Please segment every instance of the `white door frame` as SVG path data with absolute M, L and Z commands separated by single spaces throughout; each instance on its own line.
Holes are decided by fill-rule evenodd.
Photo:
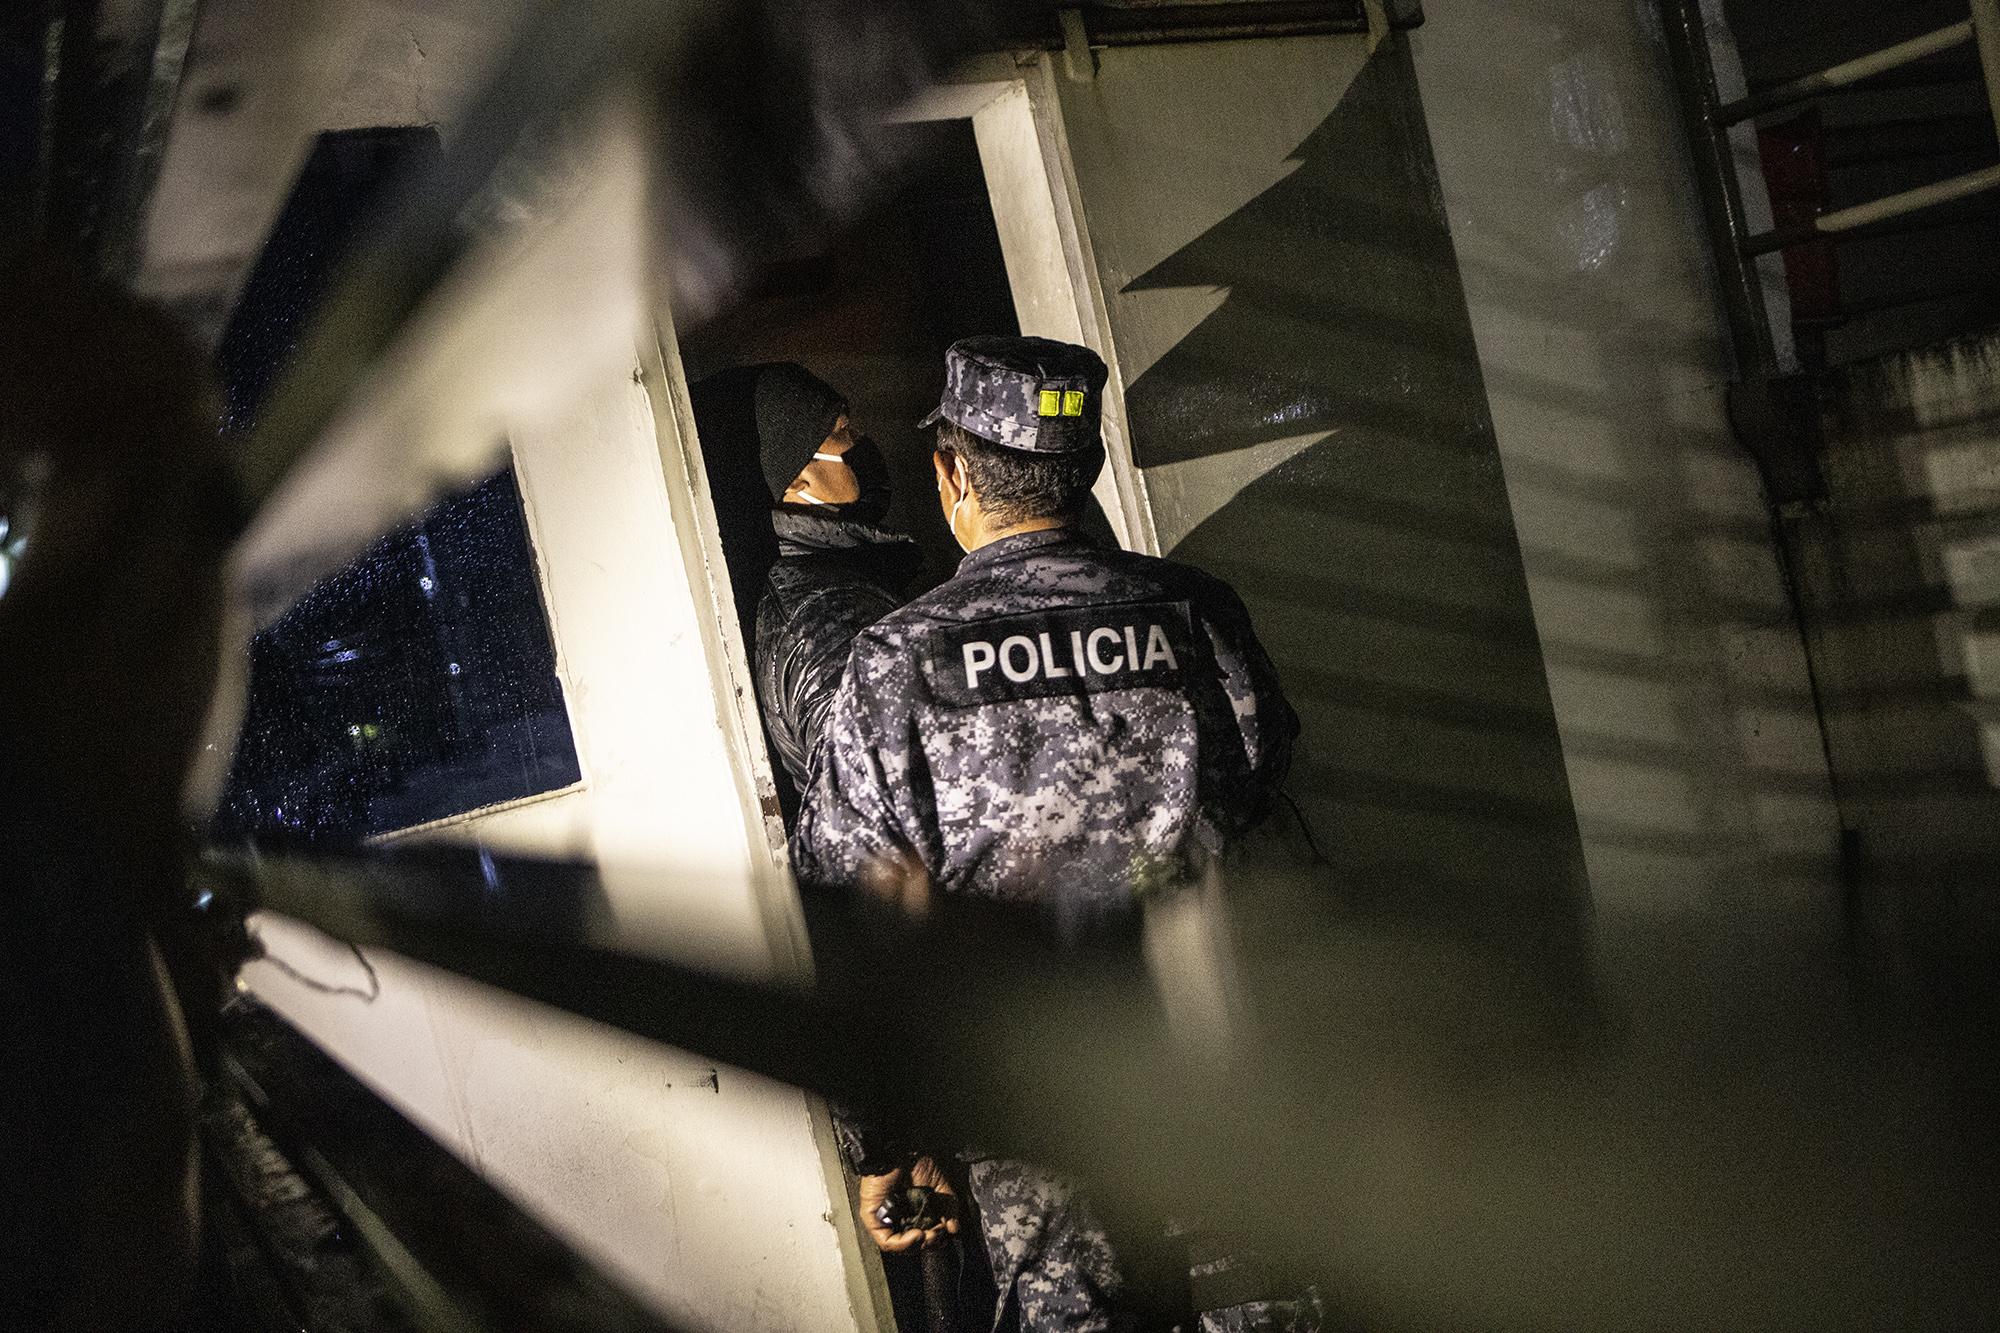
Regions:
M 963 67 L 951 80 L 929 90 L 899 110 L 893 119 L 906 123 L 970 119 L 976 139 L 1021 332 L 1086 345 L 1103 357 L 1110 371 L 1103 412 L 1106 465 L 1093 490 L 1117 538 L 1126 549 L 1159 554 L 1144 476 L 1135 463 L 1125 412 L 1124 389 L 1053 80 L 1059 77 L 1053 57 L 1042 54 L 1026 57 L 994 56 Z

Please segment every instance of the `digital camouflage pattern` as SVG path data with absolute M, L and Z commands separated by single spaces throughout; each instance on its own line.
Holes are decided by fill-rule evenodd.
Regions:
M 1199 1317 L 1200 1333 L 1319 1333 L 1327 1327 L 1323 1305 L 1314 1293 L 1296 1299 L 1251 1301 L 1219 1310 L 1202 1312 Z
M 1286 771 L 1298 725 L 1237 596 L 1219 579 L 1168 561 L 1102 547 L 1068 528 L 1005 537 L 965 557 L 955 577 L 857 636 L 793 839 L 795 867 L 803 880 L 832 886 L 859 883 L 872 860 L 913 853 L 941 891 L 1035 904 L 1075 929 L 1123 920 L 1146 889 L 1187 876 L 1265 812 Z
M 1198 1228 L 1183 1235 L 1188 1247 L 1190 1292 L 1194 1309 L 1200 1311 L 1198 1322 L 1200 1333 L 1320 1333 L 1327 1325 L 1324 1308 L 1316 1290 L 1308 1287 L 1287 1299 L 1271 1299 L 1272 1293 L 1281 1289 L 1255 1251 L 1229 1235 Z
M 965 1163 L 1000 1301 L 993 1318 L 995 1330 L 1012 1325 L 1024 1331 L 1055 1330 L 1070 1333 L 1137 1332 L 1120 1307 L 1127 1280 L 1106 1230 L 1075 1186 L 1063 1176 L 1026 1162 L 974 1156 Z M 1193 1283 L 1199 1333 L 1322 1333 L 1328 1323 L 1318 1294 L 1310 1289 L 1291 1299 L 1241 1298 L 1248 1291 L 1269 1291 L 1269 1279 L 1260 1271 L 1204 1290 L 1205 1269 L 1262 1267 L 1233 1254 L 1195 1266 Z M 1203 1236 L 1194 1249 L 1214 1248 L 1216 1238 Z
M 1009 1159 L 975 1158 L 967 1162 L 967 1170 L 1000 1300 L 993 1319 L 996 1330 L 1014 1315 L 1021 1330 L 1062 1330 L 1066 1333 L 1104 1333 L 1118 1326 L 1112 1314 L 1124 1283 L 1106 1231 L 1068 1180 L 1037 1166 Z
M 944 388 L 939 407 L 919 425 L 923 429 L 945 419 L 991 442 L 1028 452 L 1059 453 L 1087 449 L 1099 443 L 1102 395 L 1108 372 L 1100 357 L 1083 347 L 1041 338 L 993 335 L 961 339 L 947 350 Z

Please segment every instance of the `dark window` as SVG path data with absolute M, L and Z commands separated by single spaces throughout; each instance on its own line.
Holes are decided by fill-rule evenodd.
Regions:
M 254 638 L 251 650 L 251 698 L 222 815 L 223 831 L 349 840 L 572 784 L 580 777 L 514 478 L 508 470 L 434 507 L 412 526 L 385 537 Z
M 580 777 L 519 494 L 510 469 L 438 503 L 315 587 L 252 640 L 248 710 L 215 832 L 223 838 L 277 834 L 321 840 L 351 840 L 570 785 Z M 365 230 L 369 209 L 399 172 L 437 155 L 436 133 L 419 127 L 322 134 L 250 276 L 217 354 L 227 403 L 226 432 L 249 429 L 354 238 Z

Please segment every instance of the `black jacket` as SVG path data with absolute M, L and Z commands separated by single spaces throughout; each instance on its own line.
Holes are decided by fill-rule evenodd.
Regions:
M 783 506 L 770 512 L 780 554 L 767 575 L 756 614 L 755 685 L 773 748 L 795 787 L 801 790 L 856 635 L 903 603 L 899 593 L 921 569 L 922 555 L 912 540 L 890 531 L 812 511 Z

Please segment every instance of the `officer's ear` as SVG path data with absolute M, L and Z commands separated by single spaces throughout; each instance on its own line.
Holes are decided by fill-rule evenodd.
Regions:
M 933 450 L 933 464 L 941 494 L 947 485 L 962 493 L 964 488 L 960 476 L 956 474 L 956 457 L 941 450 Z

